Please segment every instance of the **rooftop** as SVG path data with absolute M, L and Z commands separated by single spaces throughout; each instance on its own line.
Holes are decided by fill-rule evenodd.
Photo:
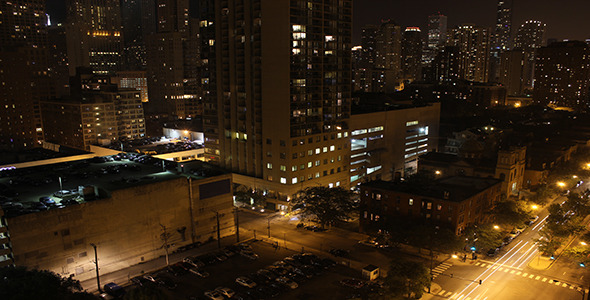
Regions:
M 495 185 L 500 184 L 503 180 L 492 178 L 471 177 L 463 176 L 454 176 L 432 181 L 430 185 L 412 184 L 405 182 L 400 182 L 372 181 L 360 185 L 363 186 L 380 189 L 399 192 L 421 196 L 442 199 L 455 202 L 461 202 Z M 445 198 L 445 193 L 449 194 Z
M 99 201 L 103 198 L 109 198 L 112 191 L 190 176 L 196 179 L 220 175 L 227 172 L 200 161 L 184 162 L 181 170 L 178 163 L 135 153 L 124 153 L 119 155 L 108 156 L 20 169 L 13 169 L 0 171 L 0 204 L 8 218 L 24 214 L 40 212 L 47 209 L 40 205 L 41 199 L 50 204 L 48 208 L 57 209 L 90 201 Z

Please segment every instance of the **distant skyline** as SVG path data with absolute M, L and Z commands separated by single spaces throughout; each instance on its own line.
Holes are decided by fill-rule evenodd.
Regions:
M 448 29 L 464 23 L 472 23 L 483 26 L 494 26 L 496 21 L 497 0 L 424 0 L 416 1 L 384 0 L 354 0 L 353 22 L 353 43 L 357 46 L 360 42 L 361 28 L 367 24 L 378 24 L 383 20 L 391 19 L 403 27 L 419 26 L 424 32 L 428 16 L 439 12 L 448 17 Z M 546 38 L 551 38 L 575 40 L 583 40 L 590 39 L 590 18 L 588 14 L 590 10 L 590 0 L 566 0 L 562 1 L 550 0 L 514 0 L 512 24 L 513 34 L 524 21 L 531 19 L 539 20 L 547 24 L 546 31 Z

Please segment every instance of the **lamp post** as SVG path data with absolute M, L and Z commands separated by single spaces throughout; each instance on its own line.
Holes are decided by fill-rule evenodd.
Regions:
M 97 248 L 96 244 L 92 243 L 90 244 L 94 249 L 95 257 L 95 261 L 96 277 L 98 289 L 99 292 L 102 293 L 102 290 L 100 285 L 99 270 L 97 254 Z

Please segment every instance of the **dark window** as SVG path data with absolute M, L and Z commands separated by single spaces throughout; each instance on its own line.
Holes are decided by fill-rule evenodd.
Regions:
M 266 143 L 267 145 L 271 145 L 272 144 L 272 140 L 267 138 Z

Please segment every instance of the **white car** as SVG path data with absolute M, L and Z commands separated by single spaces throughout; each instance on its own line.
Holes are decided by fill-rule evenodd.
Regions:
M 249 278 L 241 276 L 241 277 L 236 278 L 236 283 L 240 284 L 240 285 L 248 288 L 252 288 L 256 287 L 257 284 Z
M 212 300 L 223 300 L 225 299 L 222 294 L 217 291 L 207 291 L 203 294 L 208 298 Z
M 240 250 L 240 255 L 241 255 L 251 260 L 254 260 L 258 259 L 258 255 L 252 251 L 250 250 L 242 250 L 241 252 Z
M 216 291 L 224 296 L 228 298 L 231 298 L 235 293 L 234 291 L 229 288 L 225 287 L 219 287 L 214 290 Z
M 197 268 L 191 267 L 188 271 L 202 278 L 205 278 L 209 276 L 210 274 L 208 272 L 201 270 Z
M 290 279 L 283 276 L 281 276 L 277 278 L 276 281 L 287 286 L 292 289 L 296 289 L 298 286 L 298 284 L 294 281 Z

